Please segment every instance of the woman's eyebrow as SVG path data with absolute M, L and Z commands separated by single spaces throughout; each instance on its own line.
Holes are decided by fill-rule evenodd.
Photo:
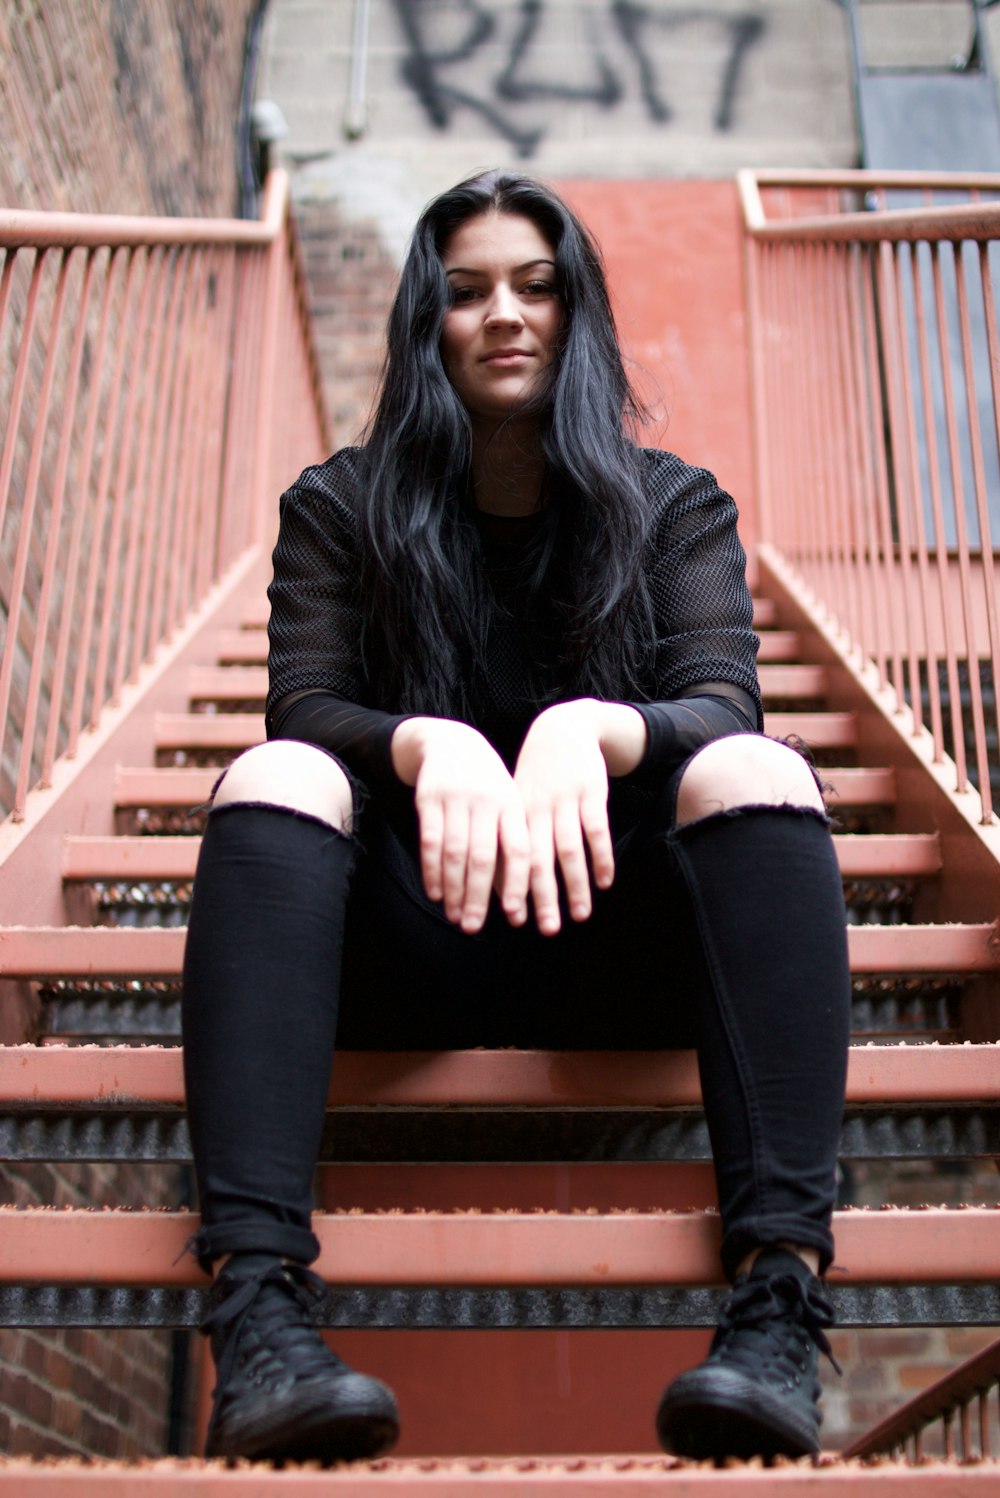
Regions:
M 542 257 L 540 257 L 511 268 L 515 275 L 531 269 L 538 265 L 546 265 L 555 268 L 555 261 Z M 446 268 L 446 275 L 458 274 L 472 276 L 479 276 L 486 275 L 490 272 L 484 268 L 472 268 L 455 266 Z

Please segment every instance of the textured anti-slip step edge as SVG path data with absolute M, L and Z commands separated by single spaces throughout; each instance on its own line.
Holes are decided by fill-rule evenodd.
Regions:
M 62 874 L 66 880 L 158 880 L 187 879 L 194 875 L 201 838 L 189 836 L 158 837 L 142 836 L 98 837 L 67 837 L 63 847 Z M 851 876 L 906 878 L 933 876 L 940 872 L 942 863 L 938 833 L 921 834 L 863 835 L 835 835 L 834 842 L 842 874 Z
M 183 928 L 43 927 L 0 927 L 0 976 L 12 978 L 125 977 L 175 977 L 180 975 L 186 932 Z M 852 972 L 859 973 L 893 973 L 923 974 L 995 971 L 1000 965 L 997 923 L 988 924 L 853 926 L 847 932 Z
M 312 1224 L 322 1247 L 316 1270 L 330 1285 L 509 1285 L 513 1286 L 708 1285 L 720 1283 L 720 1220 L 714 1211 L 572 1212 L 380 1211 L 315 1213 Z M 200 1223 L 196 1213 L 167 1211 L 19 1208 L 0 1206 L 0 1282 L 79 1285 L 192 1285 L 205 1279 L 186 1247 Z M 836 1262 L 831 1282 L 886 1284 L 995 1282 L 1000 1276 L 1000 1208 L 976 1207 L 849 1210 L 835 1213 Z
M 154 718 L 154 738 L 156 749 L 163 751 L 206 749 L 244 749 L 264 740 L 264 719 L 259 713 L 159 713 Z M 815 749 L 852 748 L 856 741 L 856 717 L 851 712 L 776 712 L 765 715 L 765 732 L 776 738 L 798 737 Z
M 170 768 L 120 767 L 115 771 L 114 786 L 115 805 L 121 809 L 152 807 L 196 808 L 206 803 L 221 772 L 217 767 L 186 767 Z M 828 799 L 851 806 L 892 806 L 896 800 L 895 772 L 889 767 L 823 767 L 822 774 L 824 785 L 830 787 Z
M 329 1093 L 331 1107 L 694 1108 L 702 1102 L 694 1051 L 632 1052 L 513 1051 L 506 1049 L 433 1052 L 338 1052 Z M 184 1101 L 180 1047 L 24 1046 L 0 1047 L 0 1105 L 181 1106 Z M 1000 1044 L 852 1046 L 848 1056 L 847 1103 L 853 1105 L 888 1103 L 989 1102 L 1000 1098 Z
M 11 1498 L 162 1498 L 277 1498 L 332 1493 L 426 1494 L 428 1498 L 536 1498 L 556 1490 L 586 1498 L 615 1498 L 639 1490 L 671 1498 L 739 1498 L 740 1493 L 777 1493 L 782 1498 L 878 1498 L 882 1494 L 975 1498 L 996 1492 L 1000 1479 L 1000 1464 L 990 1461 L 967 1467 L 935 1462 L 917 1468 L 894 1462 L 846 1463 L 829 1454 L 813 1462 L 782 1463 L 771 1468 L 743 1463 L 723 1470 L 662 1457 L 612 1455 L 556 1458 L 388 1458 L 325 1470 L 293 1466 L 278 1470 L 262 1464 L 231 1467 L 192 1459 L 123 1465 L 104 1461 L 31 1463 L 16 1459 L 0 1460 L 0 1491 Z
M 264 702 L 268 689 L 268 675 L 265 667 L 256 665 L 206 666 L 201 665 L 190 668 L 187 677 L 187 691 L 192 702 Z M 759 682 L 763 698 L 801 699 L 822 698 L 827 688 L 826 670 L 821 666 L 779 663 L 763 663 L 759 669 Z

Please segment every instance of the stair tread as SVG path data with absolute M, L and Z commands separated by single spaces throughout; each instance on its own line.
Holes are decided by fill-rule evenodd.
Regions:
M 337 1052 L 330 1091 L 330 1106 L 582 1108 L 688 1108 L 700 1105 L 701 1095 L 695 1051 L 607 1052 L 480 1050 L 433 1052 Z M 182 1052 L 179 1046 L 0 1046 L 0 1104 L 65 1105 L 117 1108 L 138 1106 L 179 1107 L 183 1104 Z M 995 1101 L 1000 1099 L 1000 1042 L 983 1044 L 852 1045 L 849 1049 L 846 1098 L 848 1105 Z
M 115 773 L 115 804 L 120 808 L 159 806 L 195 808 L 207 801 L 220 774 L 218 767 L 119 767 Z M 895 800 L 895 773 L 890 767 L 844 767 L 823 767 L 822 775 L 828 799 L 851 805 L 892 805 Z
M 186 932 L 183 928 L 143 927 L 0 927 L 0 976 L 15 978 L 122 976 L 175 977 L 180 975 Z M 858 973 L 936 973 L 996 971 L 1000 966 L 1000 949 L 997 942 L 997 923 L 863 925 L 849 926 L 847 931 L 851 970 Z
M 465 1498 L 484 1490 L 494 1498 L 536 1498 L 543 1488 L 577 1492 L 589 1498 L 616 1498 L 619 1493 L 637 1490 L 664 1493 L 666 1480 L 678 1498 L 721 1498 L 744 1491 L 774 1490 L 786 1498 L 809 1498 L 819 1491 L 834 1498 L 876 1498 L 890 1489 L 901 1494 L 947 1493 L 948 1498 L 970 1498 L 995 1492 L 1000 1462 L 991 1458 L 970 1466 L 931 1460 L 916 1468 L 887 1458 L 848 1462 L 832 1453 L 766 1468 L 758 1463 L 731 1463 L 723 1470 L 666 1455 L 614 1453 L 560 1456 L 462 1457 L 388 1457 L 325 1469 L 292 1465 L 279 1469 L 257 1462 L 230 1469 L 224 1462 L 180 1457 L 121 1464 L 103 1459 L 34 1461 L 0 1456 L 0 1487 L 21 1498 L 121 1498 L 212 1498 L 216 1494 L 242 1498 L 283 1498 L 287 1494 L 370 1490 L 403 1494 L 415 1491 Z
M 68 880 L 188 878 L 194 874 L 201 839 L 196 836 L 68 836 L 64 842 L 62 876 Z M 920 876 L 937 874 L 941 868 L 940 840 L 938 833 L 912 834 L 834 835 L 834 844 L 843 874 L 876 876 Z
M 520 1285 L 524 1286 L 715 1285 L 721 1282 L 721 1224 L 714 1211 L 483 1211 L 345 1210 L 314 1213 L 313 1228 L 322 1247 L 315 1269 L 330 1285 Z M 200 1222 L 197 1213 L 156 1209 L 0 1207 L 4 1246 L 0 1283 L 175 1286 L 204 1284 L 205 1277 L 186 1247 Z M 833 1214 L 838 1258 L 834 1283 L 921 1284 L 995 1282 L 1000 1275 L 1000 1207 L 844 1209 Z

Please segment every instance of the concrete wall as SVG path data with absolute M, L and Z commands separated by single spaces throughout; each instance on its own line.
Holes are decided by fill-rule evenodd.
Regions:
M 311 0 L 271 0 L 260 87 L 285 109 L 291 131 L 289 146 L 311 177 L 323 178 L 325 157 L 351 149 L 404 164 L 424 196 L 484 165 L 516 159 L 544 177 L 718 176 L 744 164 L 846 165 L 856 155 L 843 15 L 833 0 L 655 0 L 641 4 L 607 0 L 371 0 L 369 44 L 363 63 L 365 107 L 351 107 L 351 76 L 360 57 L 353 38 L 355 5 Z

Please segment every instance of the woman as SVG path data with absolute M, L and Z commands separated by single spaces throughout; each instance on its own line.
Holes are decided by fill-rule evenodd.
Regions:
M 814 776 L 798 753 L 762 735 L 750 606 L 732 502 L 705 472 L 633 444 L 625 424 L 634 415 L 597 252 L 579 222 L 546 186 L 494 171 L 460 185 L 431 203 L 417 227 L 390 320 L 384 384 L 367 443 L 304 473 L 284 496 L 271 593 L 268 742 L 241 756 L 219 783 L 199 862 L 185 967 L 185 1053 L 188 1103 L 203 1221 L 196 1252 L 215 1278 L 207 1323 L 219 1371 L 208 1454 L 335 1459 L 385 1450 L 397 1433 L 395 1401 L 384 1385 L 339 1363 L 312 1327 L 311 1188 L 335 1038 L 354 1047 L 543 1046 L 574 1048 L 697 1044 L 720 1196 L 724 1270 L 735 1282 L 708 1360 L 673 1383 L 659 1408 L 658 1432 L 668 1448 L 697 1457 L 817 1450 L 817 1362 L 832 1315 L 817 1278 L 832 1259 L 830 1225 L 844 1078 L 849 987 L 841 884 Z

